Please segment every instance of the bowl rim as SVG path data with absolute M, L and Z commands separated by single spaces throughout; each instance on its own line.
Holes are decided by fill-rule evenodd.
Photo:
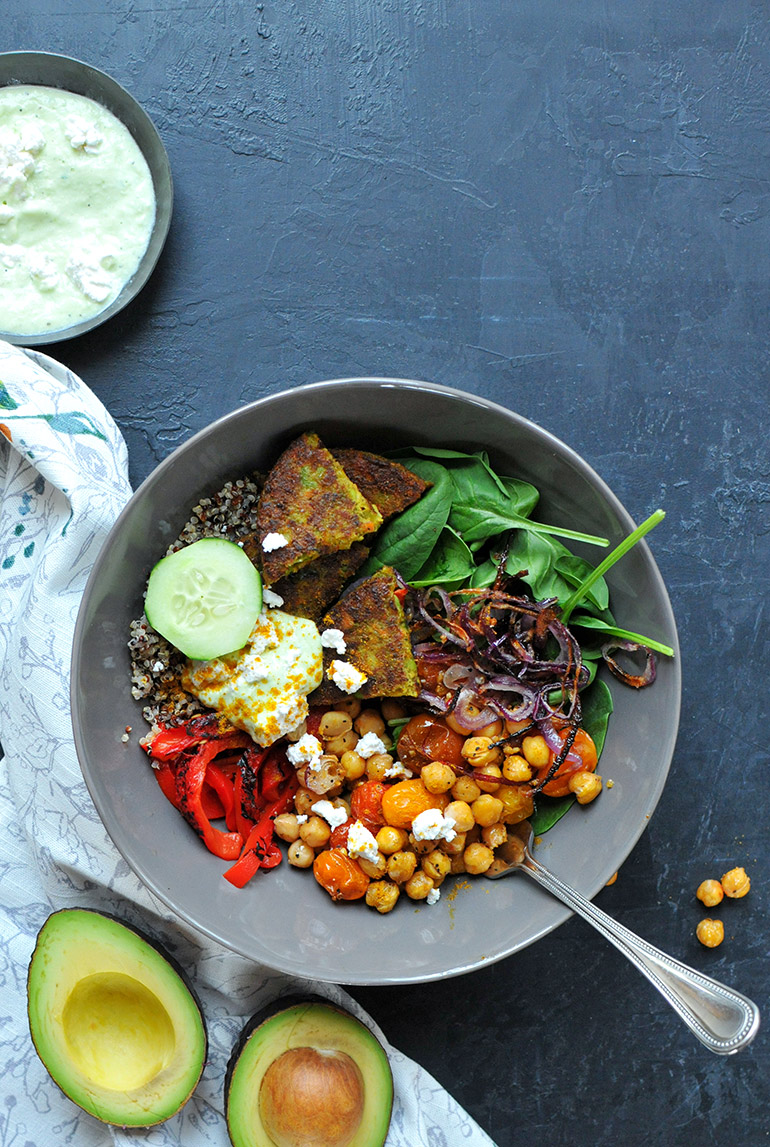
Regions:
M 0 88 L 15 86 L 41 86 L 55 88 L 81 96 L 85 93 L 56 77 L 56 69 L 63 69 L 84 76 L 83 87 L 89 80 L 99 95 L 86 96 L 104 107 L 127 128 L 146 160 L 152 177 L 156 208 L 155 217 L 147 246 L 136 271 L 124 284 L 116 298 L 106 307 L 91 317 L 54 331 L 25 334 L 0 330 L 0 339 L 17 346 L 44 346 L 72 339 L 88 332 L 104 323 L 131 303 L 146 284 L 158 263 L 170 229 L 174 199 L 173 177 L 168 153 L 159 132 L 152 119 L 134 96 L 109 73 L 74 56 L 41 50 L 14 50 L 0 53 L 0 69 L 5 70 L 5 64 L 17 64 L 20 70 L 36 64 L 48 65 L 54 70 L 48 79 L 14 78 L 10 80 L 0 80 Z
M 291 394 L 317 392 L 338 387 L 410 389 L 443 395 L 475 405 L 517 424 L 563 454 L 602 495 L 627 533 L 637 524 L 605 481 L 572 447 L 535 422 L 488 398 L 441 384 L 383 376 L 354 376 L 318 381 L 284 389 L 243 404 L 211 421 L 184 441 L 152 469 L 123 508 L 101 546 L 85 587 L 77 616 L 73 640 L 70 685 L 70 707 L 76 751 L 82 774 L 100 817 L 101 813 L 92 781 L 84 762 L 88 755 L 76 716 L 79 710 L 77 687 L 80 648 L 86 624 L 85 613 L 113 540 L 148 489 L 159 482 L 181 453 L 195 449 L 199 442 L 249 411 L 281 401 Z M 573 915 L 573 911 L 554 899 L 553 919 L 522 942 L 476 960 L 465 961 L 435 972 L 371 977 L 364 972 L 340 977 L 308 971 L 306 967 L 276 963 L 222 937 L 219 932 L 180 908 L 171 893 L 162 885 L 115 840 L 105 822 L 105 828 L 125 861 L 146 887 L 178 918 L 215 942 L 244 957 L 289 975 L 310 976 L 321 982 L 363 986 L 392 986 L 423 983 L 466 974 L 505 959 L 549 934 Z M 623 853 L 617 863 L 623 864 L 650 823 L 668 778 L 676 744 L 681 714 L 682 675 L 679 639 L 669 593 L 645 538 L 636 545 L 645 555 L 650 576 L 670 624 L 674 654 L 669 692 L 673 691 L 674 718 L 666 731 L 661 755 L 665 762 L 648 794 L 643 815 L 624 840 Z M 606 878 L 595 881 L 583 895 L 592 900 L 606 883 Z

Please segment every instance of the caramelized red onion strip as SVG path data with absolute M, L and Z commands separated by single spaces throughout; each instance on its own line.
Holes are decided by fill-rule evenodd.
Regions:
M 604 644 L 601 650 L 602 656 L 610 671 L 618 679 L 625 684 L 638 689 L 654 683 L 656 675 L 656 665 L 653 652 L 645 646 L 625 639 L 616 638 Z M 621 649 L 627 652 L 632 652 L 642 651 L 645 656 L 645 668 L 641 674 L 632 674 L 623 669 L 611 655 L 613 650 Z

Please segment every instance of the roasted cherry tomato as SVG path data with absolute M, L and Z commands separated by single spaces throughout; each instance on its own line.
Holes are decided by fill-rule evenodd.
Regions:
M 398 752 L 399 758 L 406 768 L 417 771 L 425 764 L 432 761 L 440 761 L 450 765 L 465 766 L 462 751 L 465 738 L 448 727 L 443 719 L 426 714 L 421 714 L 411 719 L 404 727 L 398 740 Z
M 553 797 L 563 797 L 569 794 L 569 781 L 571 776 L 578 772 L 594 772 L 597 766 L 597 754 L 595 745 L 589 734 L 584 729 L 578 729 L 576 736 L 570 751 L 578 756 L 580 760 L 574 761 L 567 758 L 554 776 L 542 790 L 545 795 Z M 539 770 L 533 783 L 537 783 L 547 775 L 555 757 L 552 752 L 550 763 Z M 569 730 L 563 729 L 558 734 L 563 744 Z
M 360 820 L 370 832 L 375 833 L 385 822 L 382 807 L 383 796 L 388 791 L 388 786 L 378 781 L 366 781 L 355 788 L 351 796 L 351 818 Z
M 350 857 L 344 848 L 332 848 L 318 853 L 313 864 L 313 873 L 318 882 L 334 900 L 356 900 L 365 896 L 370 881 L 368 876 L 364 873 L 357 861 Z
M 445 808 L 449 798 L 444 794 L 433 794 L 428 791 L 419 778 L 403 780 L 390 787 L 382 798 L 382 810 L 386 824 L 397 828 L 410 829 L 416 816 L 430 809 Z

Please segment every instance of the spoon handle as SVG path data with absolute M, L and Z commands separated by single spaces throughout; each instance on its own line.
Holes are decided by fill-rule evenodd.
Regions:
M 526 858 L 519 868 L 589 922 L 623 953 L 627 956 L 668 1001 L 700 1041 L 711 1051 L 720 1055 L 733 1054 L 749 1044 L 757 1033 L 760 1018 L 757 1006 L 745 996 L 662 952 L 616 921 L 543 866 L 527 851 Z

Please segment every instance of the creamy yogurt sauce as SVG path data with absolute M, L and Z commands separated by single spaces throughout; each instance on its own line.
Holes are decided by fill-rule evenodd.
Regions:
M 54 332 L 97 315 L 113 301 L 137 269 L 149 241 L 155 217 L 155 199 L 150 169 L 128 129 L 105 107 L 74 93 L 41 86 L 17 85 L 0 88 L 0 330 L 16 335 L 35 335 Z

